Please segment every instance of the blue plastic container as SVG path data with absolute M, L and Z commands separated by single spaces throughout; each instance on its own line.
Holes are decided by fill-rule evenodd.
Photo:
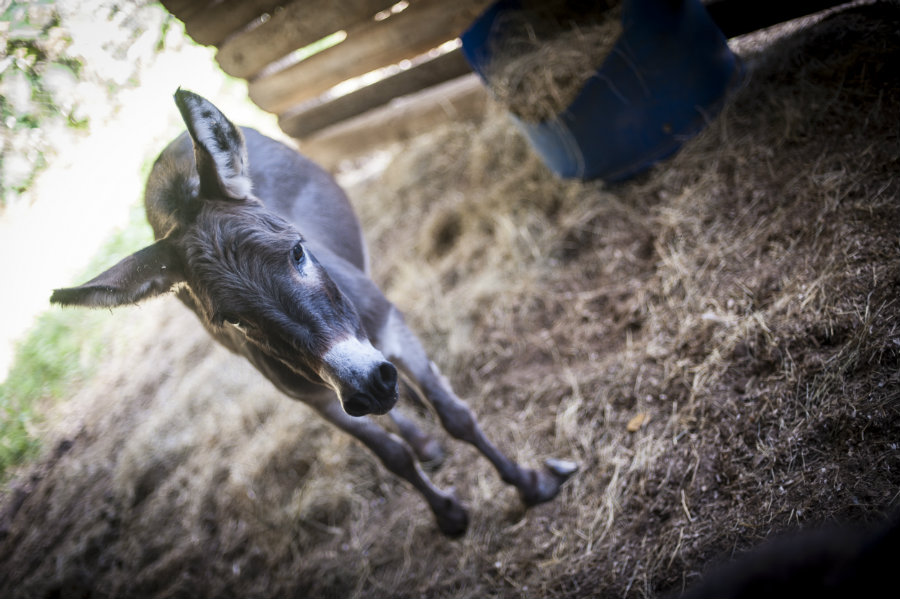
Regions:
M 698 133 L 722 107 L 729 89 L 741 80 L 742 69 L 723 36 L 699 0 L 622 0 L 622 33 L 609 54 L 567 109 L 554 119 L 533 124 L 512 117 L 546 165 L 561 177 L 618 181 L 634 175 L 676 152 L 683 143 Z M 490 60 L 495 21 L 503 12 L 518 9 L 518 0 L 500 0 L 485 11 L 461 37 L 465 56 L 474 69 L 483 79 Z

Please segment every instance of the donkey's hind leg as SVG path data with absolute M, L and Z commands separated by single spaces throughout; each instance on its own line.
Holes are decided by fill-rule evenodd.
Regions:
M 392 361 L 433 405 L 445 429 L 454 437 L 471 444 L 490 460 L 504 481 L 515 486 L 526 505 L 535 505 L 552 499 L 557 495 L 561 486 L 577 469 L 576 463 L 559 460 L 547 460 L 544 470 L 538 471 L 522 467 L 502 453 L 484 434 L 470 408 L 454 394 L 448 382 L 428 358 L 418 339 L 406 326 L 401 314 L 393 308 L 380 337 L 382 351 L 388 360 Z
M 412 448 L 419 462 L 428 469 L 435 469 L 441 465 L 445 457 L 444 451 L 439 442 L 431 436 L 421 430 L 415 422 L 395 407 L 388 413 L 400 435 Z
M 454 537 L 464 534 L 468 525 L 468 514 L 454 494 L 443 491 L 434 486 L 418 465 L 408 445 L 395 435 L 389 433 L 368 417 L 351 417 L 344 412 L 339 402 L 328 394 L 315 398 L 305 398 L 306 403 L 315 409 L 327 420 L 342 430 L 354 436 L 376 454 L 388 470 L 407 481 L 423 495 L 435 515 L 439 529 L 447 536 Z

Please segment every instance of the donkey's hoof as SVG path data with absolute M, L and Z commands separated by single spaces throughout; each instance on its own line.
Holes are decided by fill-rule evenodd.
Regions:
M 549 501 L 556 497 L 561 487 L 578 469 L 578 465 L 574 462 L 565 460 L 549 459 L 545 461 L 545 469 L 541 471 L 531 471 L 531 484 L 525 488 L 520 488 L 520 495 L 526 506 L 532 506 Z
M 468 526 L 468 515 L 464 510 L 450 518 L 446 517 L 439 517 L 437 521 L 440 532 L 449 538 L 457 538 L 461 537 L 466 533 Z
M 545 462 L 546 468 L 552 473 L 564 481 L 573 475 L 579 468 L 577 463 L 569 460 L 563 460 L 552 458 L 548 458 Z
M 458 538 L 466 533 L 468 525 L 468 515 L 466 510 L 452 494 L 445 499 L 440 511 L 435 510 L 435 514 L 438 527 L 445 536 L 452 538 Z

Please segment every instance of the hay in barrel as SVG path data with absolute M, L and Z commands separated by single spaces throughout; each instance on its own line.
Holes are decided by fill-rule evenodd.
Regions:
M 522 4 L 521 10 L 503 12 L 495 21 L 493 29 L 494 38 L 490 41 L 491 59 L 485 70 L 491 92 L 511 113 L 526 122 L 539 122 L 551 119 L 566 109 L 575 99 L 587 80 L 593 75 L 609 54 L 621 33 L 621 0 L 609 0 L 588 3 L 569 0 L 539 2 L 531 0 Z

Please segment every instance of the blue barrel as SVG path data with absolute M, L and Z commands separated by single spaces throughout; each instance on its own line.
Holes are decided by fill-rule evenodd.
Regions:
M 622 33 L 610 52 L 567 109 L 552 119 L 533 124 L 511 116 L 549 168 L 561 177 L 620 181 L 643 171 L 677 151 L 683 143 L 700 132 L 721 109 L 729 90 L 739 82 L 743 72 L 739 61 L 730 50 L 724 37 L 699 0 L 622 0 Z M 487 9 L 461 36 L 464 54 L 473 68 L 483 79 L 490 60 L 495 20 L 506 11 L 520 9 L 518 0 L 501 0 Z

